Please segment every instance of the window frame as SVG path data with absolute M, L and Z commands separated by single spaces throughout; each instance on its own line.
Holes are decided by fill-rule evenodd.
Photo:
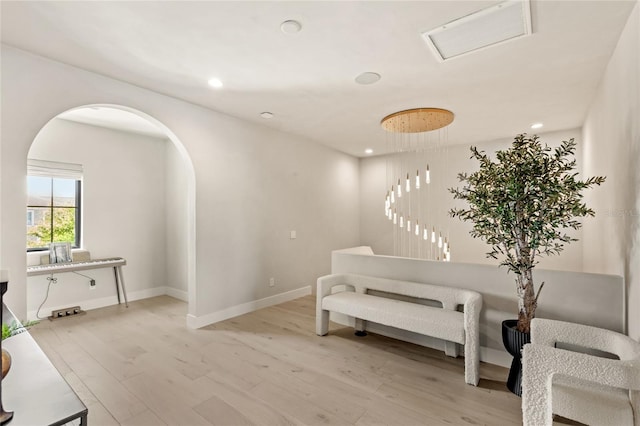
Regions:
M 27 206 L 27 219 L 26 217 L 27 224 L 25 225 L 30 226 L 34 226 L 34 221 L 35 213 L 33 210 L 29 210 L 29 206 Z
M 63 163 L 28 159 L 28 177 L 38 177 L 50 179 L 51 183 L 50 198 L 49 205 L 35 205 L 27 204 L 27 215 L 30 209 L 49 209 L 51 221 L 50 225 L 51 231 L 51 238 L 53 241 L 54 235 L 54 210 L 62 208 L 73 208 L 75 212 L 74 235 L 76 240 L 72 242 L 72 249 L 76 249 L 81 248 L 82 212 L 82 166 L 77 164 Z M 53 189 L 54 179 L 66 179 L 75 181 L 75 202 L 74 206 L 56 206 L 54 203 L 54 193 Z M 27 252 L 38 252 L 49 251 L 49 241 L 46 247 L 26 247 Z

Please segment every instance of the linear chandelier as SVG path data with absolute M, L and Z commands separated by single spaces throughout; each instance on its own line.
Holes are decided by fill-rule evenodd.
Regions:
M 386 171 L 388 188 L 385 198 L 385 216 L 392 222 L 394 231 L 394 254 L 398 256 L 413 257 L 433 260 L 450 261 L 451 253 L 448 232 L 442 228 L 447 216 L 437 196 L 445 192 L 444 183 L 441 178 L 447 166 L 447 126 L 453 122 L 454 116 L 452 112 L 445 109 L 435 108 L 418 108 L 396 112 L 382 119 L 381 125 L 387 132 L 387 151 L 393 153 L 388 156 Z

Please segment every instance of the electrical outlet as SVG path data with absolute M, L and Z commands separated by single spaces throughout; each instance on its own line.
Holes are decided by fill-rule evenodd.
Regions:
M 274 279 L 273 277 L 269 279 L 269 287 L 274 287 L 275 285 L 275 277 Z
M 94 279 L 91 279 L 90 282 L 90 290 L 95 290 L 96 286 L 96 283 Z

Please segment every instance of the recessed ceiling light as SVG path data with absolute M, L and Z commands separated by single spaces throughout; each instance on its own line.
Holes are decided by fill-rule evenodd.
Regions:
M 543 123 L 535 123 L 531 125 L 531 129 L 539 129 L 543 127 Z
M 364 152 L 369 155 L 373 153 L 373 150 L 369 148 L 366 148 Z
M 217 78 L 212 78 L 208 80 L 208 85 L 214 88 L 221 88 L 223 85 L 222 81 Z
M 380 74 L 373 72 L 364 72 L 356 77 L 355 80 L 358 84 L 365 85 L 372 84 L 378 82 L 381 78 Z
M 273 118 L 274 114 L 270 112 L 262 112 L 260 115 L 261 117 L 265 119 L 269 119 Z
M 282 32 L 286 34 L 293 34 L 297 33 L 302 30 L 302 26 L 299 21 L 291 20 L 287 20 L 283 22 L 282 23 L 280 27 Z

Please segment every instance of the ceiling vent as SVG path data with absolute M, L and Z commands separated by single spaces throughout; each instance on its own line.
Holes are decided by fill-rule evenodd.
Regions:
M 531 17 L 529 0 L 509 0 L 458 19 L 421 34 L 439 60 L 444 61 L 471 52 L 531 34 Z

